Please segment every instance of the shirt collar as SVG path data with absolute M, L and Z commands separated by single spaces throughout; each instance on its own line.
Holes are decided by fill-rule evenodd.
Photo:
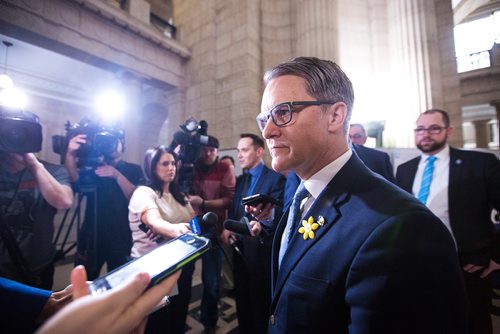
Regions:
M 336 159 L 324 167 L 308 179 L 303 182 L 306 188 L 313 197 L 317 198 L 323 190 L 339 171 L 347 162 L 351 158 L 352 154 L 352 150 L 349 148 L 346 152 Z
M 252 176 L 253 177 L 260 175 L 263 169 L 264 165 L 262 161 L 258 164 L 258 165 L 248 171 Z
M 434 155 L 437 159 L 439 161 L 444 161 L 449 158 L 450 154 L 450 148 L 448 144 L 441 150 L 441 151 Z M 420 162 L 425 164 L 430 156 L 429 154 L 422 153 Z

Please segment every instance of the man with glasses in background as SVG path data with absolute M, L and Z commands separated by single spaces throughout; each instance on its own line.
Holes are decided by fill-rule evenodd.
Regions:
M 268 333 L 465 333 L 465 292 L 452 238 L 444 226 L 422 203 L 384 179 L 373 174 L 350 149 L 348 143 L 348 131 L 354 96 L 351 82 L 338 65 L 330 61 L 309 57 L 300 57 L 278 65 L 266 72 L 261 111 L 256 120 L 267 143 L 272 159 L 272 168 L 278 172 L 294 171 L 299 177 L 301 182 L 288 209 L 278 224 L 273 243 L 272 268 L 272 297 Z M 265 219 L 268 213 L 259 212 L 258 208 L 249 208 L 258 219 Z
M 413 194 L 437 216 L 449 230 L 455 241 L 466 285 L 469 303 L 469 333 L 474 334 L 492 333 L 492 326 L 489 311 L 491 303 L 492 291 L 489 274 L 500 267 L 500 246 L 494 239 L 494 227 L 490 217 L 492 208 L 500 209 L 500 163 L 494 155 L 480 152 L 459 150 L 449 146 L 448 141 L 452 133 L 448 112 L 438 109 L 431 109 L 420 114 L 416 122 L 415 141 L 421 155 L 399 166 L 396 175 L 397 184 L 407 191 Z
M 350 123 L 349 134 L 349 138 L 353 144 L 359 145 L 363 145 L 367 142 L 367 137 L 365 129 L 362 124 L 356 123 L 352 123 L 351 125 Z
M 387 179 L 387 180 L 395 184 L 394 171 L 389 155 L 385 152 L 363 146 L 367 139 L 365 128 L 360 123 L 351 123 L 349 129 L 349 138 L 351 142 L 351 148 L 365 164 L 368 168 Z

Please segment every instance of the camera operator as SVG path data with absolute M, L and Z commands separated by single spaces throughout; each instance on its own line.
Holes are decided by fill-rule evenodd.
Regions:
M 18 110 L 12 111 L 0 106 L 0 123 L 12 122 L 7 133 L 1 133 L 2 143 L 0 152 L 0 276 L 45 289 L 51 289 L 53 281 L 55 248 L 52 241 L 54 229 L 54 217 L 58 209 L 67 209 L 72 205 L 73 197 L 68 174 L 64 167 L 39 160 L 32 152 L 38 152 L 41 148 L 41 126 L 36 115 Z M 15 117 L 7 119 L 3 117 L 13 112 Z M 31 127 L 24 127 L 27 122 Z M 37 142 L 33 142 L 33 138 L 37 138 Z
M 118 138 L 115 151 L 103 154 L 100 164 L 93 171 L 96 176 L 93 181 L 96 196 L 87 196 L 85 219 L 78 237 L 78 248 L 74 265 L 83 264 L 87 269 L 89 281 L 98 277 L 102 266 L 106 262 L 108 272 L 128 262 L 132 241 L 128 220 L 128 202 L 137 185 L 143 182 L 143 173 L 139 165 L 126 162 L 122 160 L 123 138 Z M 88 140 L 86 134 L 80 134 L 75 136 L 69 141 L 64 163 L 70 174 L 72 181 L 76 182 L 81 175 L 77 167 L 78 159 L 77 152 Z
M 212 136 L 208 136 L 208 142 L 202 146 L 201 151 L 200 158 L 196 161 L 193 182 L 193 186 L 195 194 L 189 197 L 189 201 L 194 208 L 198 211 L 197 214 L 203 214 L 209 211 L 213 212 L 218 215 L 217 229 L 217 233 L 222 233 L 222 224 L 227 217 L 227 210 L 231 206 L 234 194 L 235 184 L 235 175 L 234 168 L 224 163 L 219 162 L 217 158 L 219 144 L 218 139 Z M 222 248 L 216 246 L 209 251 L 202 255 L 202 270 L 203 294 L 201 304 L 201 314 L 200 319 L 205 328 L 205 332 L 215 332 L 215 328 L 218 318 L 218 311 L 217 307 L 218 303 L 221 277 L 222 256 Z M 220 244 L 215 238 L 212 242 L 215 245 Z

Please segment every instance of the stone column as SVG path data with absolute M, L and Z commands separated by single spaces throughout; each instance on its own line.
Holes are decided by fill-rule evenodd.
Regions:
M 489 120 L 476 120 L 472 122 L 474 124 L 476 136 L 475 135 L 476 147 L 479 148 L 488 148 L 489 140 L 489 130 L 488 126 Z
M 453 34 L 453 14 L 450 1 L 446 0 L 396 0 L 388 2 L 389 7 L 391 47 L 391 61 L 395 75 L 393 79 L 392 86 L 388 88 L 388 93 L 391 98 L 389 107 L 392 108 L 396 117 L 387 123 L 387 129 L 398 136 L 391 139 L 400 146 L 413 146 L 413 135 L 411 130 L 419 113 L 430 108 L 441 108 L 449 112 L 452 120 L 452 126 L 457 129 L 454 143 L 460 146 L 462 141 L 460 103 L 460 89 L 454 53 Z
M 338 25 L 338 0 L 309 0 L 307 1 L 297 1 L 295 29 L 296 31 L 296 43 L 295 54 L 305 56 L 314 56 L 338 61 L 339 51 L 338 34 L 339 36 Z

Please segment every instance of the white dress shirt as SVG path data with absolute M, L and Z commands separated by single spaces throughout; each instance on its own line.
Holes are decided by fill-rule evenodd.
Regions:
M 308 180 L 304 181 L 304 185 L 306 189 L 307 189 L 311 196 L 307 197 L 302 201 L 301 206 L 301 219 L 307 212 L 314 202 L 314 201 L 321 193 L 328 184 L 343 166 L 345 165 L 352 155 L 352 150 L 348 149 L 346 152 L 316 173 L 309 178 Z M 286 234 L 287 233 L 283 233 L 281 240 L 281 244 L 289 241 L 284 239 Z M 291 233 L 295 233 L 297 231 L 291 231 Z
M 316 173 L 309 178 L 310 179 L 304 181 L 304 185 L 305 187 L 311 195 L 310 197 L 306 198 L 302 204 L 302 209 L 301 213 L 303 216 L 312 205 L 314 201 L 321 193 L 344 165 L 345 165 L 352 155 L 352 150 L 348 149 L 346 152 Z
M 450 223 L 449 213 L 448 198 L 449 173 L 450 157 L 450 149 L 447 144 L 440 152 L 435 155 L 436 159 L 434 163 L 434 168 L 430 190 L 426 205 L 443 223 L 447 227 L 456 243 Z M 418 167 L 413 184 L 412 191 L 415 196 L 419 193 L 423 172 L 429 155 L 421 154 L 421 158 Z

